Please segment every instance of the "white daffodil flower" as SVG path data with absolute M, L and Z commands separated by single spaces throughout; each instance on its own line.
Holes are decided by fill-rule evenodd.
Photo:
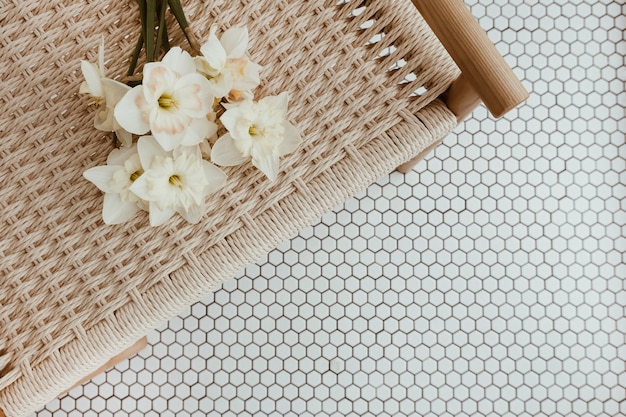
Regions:
M 214 99 L 210 85 L 206 78 L 195 72 L 194 60 L 189 54 L 178 47 L 174 47 L 166 54 L 161 62 L 146 63 L 143 73 L 143 84 L 135 87 L 125 94 L 115 108 L 114 115 L 118 123 L 129 132 L 141 135 L 150 132 L 164 150 L 170 151 L 180 146 L 194 146 L 216 133 L 218 126 L 207 118 L 212 109 Z
M 104 38 L 102 37 L 99 47 L 98 60 L 98 64 L 90 63 L 86 61 L 81 61 L 81 69 L 85 79 L 80 86 L 79 92 L 83 94 L 90 94 L 94 104 L 98 106 L 95 116 L 94 125 L 96 129 L 108 132 L 115 132 L 118 139 L 124 147 L 130 147 L 132 143 L 132 135 L 121 127 L 114 118 L 113 114 L 115 106 L 118 102 L 130 88 L 126 85 L 111 79 L 105 77 L 104 55 Z
M 190 223 L 198 223 L 205 212 L 205 197 L 215 192 L 224 186 L 226 181 L 226 176 L 221 170 L 202 158 L 199 147 L 181 147 L 171 152 L 166 152 L 152 136 L 144 136 L 139 139 L 138 146 L 139 157 L 145 170 L 144 174 L 131 185 L 130 190 L 141 198 L 149 202 L 149 217 L 151 226 L 159 226 L 166 222 L 173 214 L 177 212 Z
M 102 213 L 104 222 L 109 225 L 122 223 L 128 220 L 141 209 L 146 209 L 148 205 L 130 190 L 131 185 L 144 173 L 137 150 L 137 146 L 135 145 L 129 148 L 114 149 L 107 159 L 107 165 L 94 167 L 89 169 L 83 173 L 84 177 L 96 185 L 99 189 L 105 193 Z
M 279 157 L 292 152 L 298 147 L 302 140 L 296 127 L 286 120 L 286 115 L 289 95 L 285 92 L 277 96 L 265 97 L 258 102 L 248 101 L 228 106 L 228 110 L 219 118 L 228 131 L 228 133 L 219 138 L 213 147 L 211 153 L 211 160 L 218 165 L 227 166 L 239 165 L 251 159 L 253 165 L 262 171 L 272 181 L 277 178 L 279 167 Z
M 225 31 L 219 40 L 216 35 L 217 26 L 211 26 L 208 40 L 200 49 L 202 55 L 195 58 L 196 68 L 198 72 L 206 77 L 210 82 L 215 96 L 219 98 L 227 97 L 230 101 L 240 101 L 251 96 L 250 92 L 260 84 L 260 74 L 261 66 L 249 60 L 246 54 L 249 39 L 247 28 L 234 27 Z

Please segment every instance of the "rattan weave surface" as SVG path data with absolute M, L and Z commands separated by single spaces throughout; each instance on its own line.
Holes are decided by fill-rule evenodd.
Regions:
M 111 147 L 110 138 L 93 128 L 93 114 L 86 106 L 88 99 L 77 94 L 81 80 L 80 59 L 94 61 L 100 36 L 104 34 L 108 76 L 123 75 L 139 31 L 135 2 L 88 1 L 0 1 L 0 100 L 2 104 L 0 154 L 0 227 L 0 407 L 9 417 L 25 415 L 46 403 L 140 337 L 336 205 L 448 133 L 455 126 L 455 118 L 436 98 L 459 73 L 409 1 L 186 1 L 185 10 L 201 40 L 212 25 L 247 25 L 251 34 L 251 56 L 263 66 L 261 96 L 287 90 L 291 94 L 290 118 L 303 133 L 303 146 L 282 160 L 279 178 L 273 184 L 249 164 L 226 169 L 229 179 L 225 190 L 208 198 L 208 212 L 199 225 L 189 225 L 177 216 L 161 227 L 150 228 L 145 212 L 121 226 L 105 226 L 101 219 L 102 193 L 81 177 L 84 169 L 103 164 Z M 173 43 L 183 44 L 180 33 L 173 33 Z

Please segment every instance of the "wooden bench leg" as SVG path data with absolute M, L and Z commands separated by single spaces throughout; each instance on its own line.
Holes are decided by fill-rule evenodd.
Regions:
M 128 359 L 137 354 L 147 346 L 147 337 L 143 337 L 130 347 L 124 351 L 117 355 L 113 357 L 102 366 L 95 371 L 79 381 L 66 392 L 68 392 L 74 388 L 81 385 L 90 380 L 94 377 L 112 368 L 116 365 L 124 360 Z M 1 414 L 0 417 L 4 417 Z
M 401 172 L 401 173 L 405 174 L 411 171 L 415 166 L 420 161 L 440 144 L 441 144 L 442 140 L 441 140 L 434 143 L 424 150 L 418 155 L 414 158 L 397 167 L 397 171 Z
M 108 361 L 101 367 L 78 382 L 67 391 L 64 394 L 68 392 L 74 388 L 81 385 L 90 380 L 97 375 L 106 371 L 113 367 L 124 360 L 130 358 L 135 355 L 147 346 L 147 337 L 143 337 L 130 347 L 121 353 L 113 357 Z M 5 413 L 0 409 L 0 417 L 6 417 Z
M 441 98 L 457 118 L 458 124 L 463 120 L 480 104 L 481 100 L 476 91 L 465 76 L 461 74 L 441 97 Z M 413 169 L 416 164 L 442 142 L 441 140 L 422 151 L 419 155 L 407 162 L 397 168 L 400 173 L 407 173 Z

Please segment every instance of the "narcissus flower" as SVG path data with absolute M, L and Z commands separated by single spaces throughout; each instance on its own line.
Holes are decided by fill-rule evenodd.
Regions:
M 246 54 L 248 46 L 248 33 L 247 28 L 234 27 L 225 31 L 219 40 L 216 35 L 217 26 L 212 26 L 207 42 L 200 49 L 202 55 L 195 58 L 197 71 L 208 79 L 211 85 L 214 95 L 219 98 L 227 97 L 230 101 L 239 101 L 245 98 L 251 98 L 250 91 L 260 85 L 260 77 L 259 73 L 261 69 L 259 65 L 249 60 Z
M 170 151 L 180 146 L 193 146 L 199 144 L 207 137 L 214 135 L 218 126 L 207 118 L 212 110 L 214 100 L 210 85 L 206 78 L 196 73 L 193 58 L 186 52 L 175 46 L 166 54 L 161 62 L 154 62 L 144 65 L 143 84 L 135 87 L 122 98 L 115 108 L 115 117 L 122 127 L 133 133 L 141 135 L 150 132 L 164 150 Z
M 198 223 L 205 212 L 205 197 L 217 191 L 225 185 L 226 176 L 221 170 L 202 158 L 199 147 L 181 147 L 171 152 L 166 152 L 152 136 L 140 137 L 137 145 L 140 161 L 146 172 L 130 186 L 130 191 L 149 203 L 149 217 L 151 226 L 159 226 L 168 220 L 173 214 L 177 212 L 190 223 Z
M 109 225 L 122 223 L 128 220 L 141 209 L 146 209 L 148 205 L 129 189 L 135 181 L 143 175 L 143 170 L 137 150 L 137 145 L 128 148 L 116 149 L 109 154 L 106 165 L 91 168 L 84 172 L 84 177 L 96 185 L 99 189 L 105 193 L 102 213 L 104 222 Z
M 226 184 L 226 174 L 213 164 L 229 166 L 250 162 L 272 181 L 278 178 L 280 157 L 296 150 L 302 141 L 297 128 L 287 120 L 288 94 L 284 93 L 254 101 L 254 90 L 260 83 L 260 66 L 248 58 L 248 29 L 232 27 L 217 38 L 217 26 L 212 26 L 206 43 L 199 48 L 192 33 L 185 31 L 194 51 L 200 49 L 201 55 L 194 58 L 179 47 L 172 47 L 160 62 L 147 62 L 140 77 L 133 77 L 128 80 L 141 80 L 141 85 L 131 88 L 105 76 L 104 55 L 104 40 L 100 44 L 97 63 L 81 62 L 81 69 L 85 79 L 79 92 L 91 94 L 92 102 L 98 106 L 94 123 L 97 129 L 115 132 L 123 147 L 112 151 L 105 165 L 87 169 L 83 175 L 105 193 L 102 214 L 105 224 L 118 224 L 128 220 L 140 210 L 148 211 L 150 225 L 161 226 L 177 212 L 190 223 L 198 223 L 204 215 L 207 196 L 216 192 Z M 157 57 L 160 47 L 139 42 L 135 54 L 145 47 L 148 61 Z M 171 10 L 185 27 L 179 4 L 170 2 Z M 129 75 L 134 73 L 136 60 L 132 60 Z M 133 146 L 133 134 L 141 136 Z M 150 33 L 152 29 L 143 25 L 144 33 Z M 157 12 L 158 21 L 162 22 L 161 15 Z
M 98 55 L 98 65 L 85 61 L 81 61 L 81 70 L 85 79 L 80 86 L 79 92 L 83 94 L 90 94 L 92 98 L 92 103 L 98 106 L 95 116 L 94 123 L 95 128 L 102 131 L 111 132 L 115 132 L 118 139 L 123 146 L 130 147 L 132 143 L 132 135 L 121 127 L 114 117 L 114 110 L 115 106 L 119 101 L 131 88 L 126 85 L 105 77 L 104 54 L 104 39 L 101 38 Z
M 288 93 L 281 93 L 280 95 L 266 97 L 257 102 L 248 100 L 241 103 L 229 105 L 227 110 L 219 119 L 229 132 L 218 139 L 211 152 L 211 160 L 218 165 L 227 166 L 239 165 L 251 159 L 253 165 L 262 171 L 272 181 L 276 179 L 279 169 L 279 158 L 295 150 L 301 142 L 300 134 L 294 125 L 287 121 L 286 116 L 288 101 Z

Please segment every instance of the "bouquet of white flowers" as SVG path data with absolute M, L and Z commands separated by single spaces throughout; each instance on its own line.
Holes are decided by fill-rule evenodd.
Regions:
M 80 92 L 89 94 L 97 107 L 94 124 L 96 129 L 114 133 L 120 147 L 112 150 L 105 165 L 89 168 L 83 176 L 104 192 L 103 219 L 106 224 L 117 224 L 128 220 L 140 210 L 148 210 L 151 226 L 162 225 L 176 212 L 193 224 L 199 222 L 205 212 L 205 198 L 224 186 L 227 178 L 224 172 L 215 165 L 232 166 L 250 162 L 272 181 L 278 176 L 280 157 L 295 150 L 302 141 L 298 130 L 286 119 L 288 95 L 284 93 L 255 101 L 253 91 L 260 83 L 260 66 L 248 59 L 248 32 L 246 28 L 234 27 L 227 30 L 218 38 L 217 27 L 213 26 L 205 43 L 199 46 L 185 19 L 179 0 L 138 0 L 143 28 L 125 80 L 134 87 L 106 77 L 104 63 L 104 41 L 99 45 L 98 63 L 80 62 L 85 80 L 80 87 Z M 164 16 L 168 5 L 188 40 L 195 57 L 178 47 L 170 48 Z M 133 75 L 140 52 L 145 47 L 146 61 L 141 78 Z M 154 61 L 162 49 L 166 52 L 160 62 Z M 218 138 L 217 133 L 226 132 Z

